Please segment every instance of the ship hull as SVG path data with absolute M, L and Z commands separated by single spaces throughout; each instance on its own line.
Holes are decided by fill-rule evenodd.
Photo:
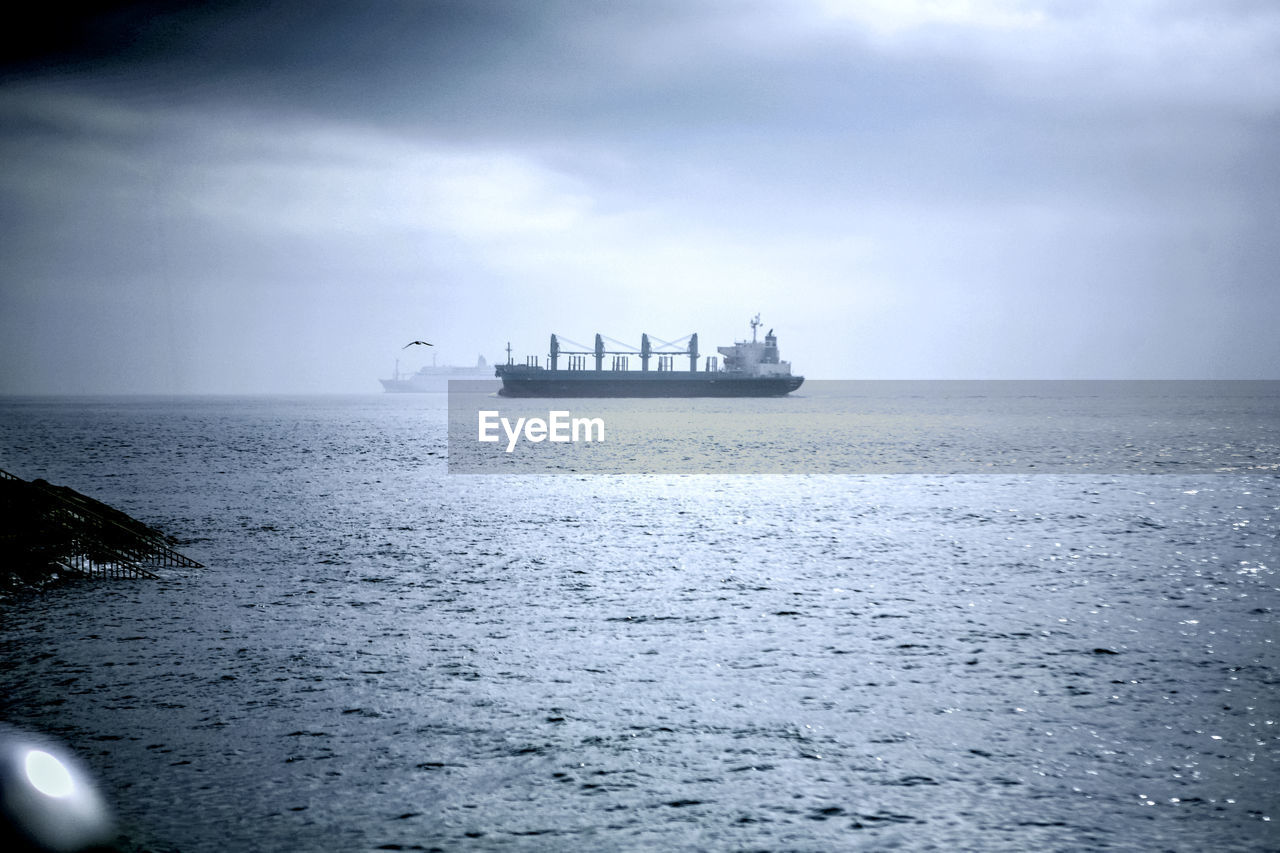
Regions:
M 498 394 L 508 397 L 537 397 L 560 398 L 593 397 L 754 397 L 783 396 L 799 388 L 805 377 L 788 375 L 735 377 L 719 373 L 686 372 L 568 371 L 551 371 L 518 367 L 511 369 L 497 369 L 503 385 Z

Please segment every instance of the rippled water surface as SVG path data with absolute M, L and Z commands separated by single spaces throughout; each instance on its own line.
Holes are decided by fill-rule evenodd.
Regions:
M 1280 848 L 1280 633 L 1276 628 L 1280 477 L 1265 471 L 1225 474 L 778 476 L 448 476 L 443 399 L 426 395 L 340 398 L 17 400 L 0 401 L 0 468 L 74 487 L 173 533 L 205 570 L 168 570 L 161 581 L 91 581 L 1 603 L 0 719 L 58 735 L 97 772 L 133 843 L 177 850 L 1056 849 L 1266 850 Z

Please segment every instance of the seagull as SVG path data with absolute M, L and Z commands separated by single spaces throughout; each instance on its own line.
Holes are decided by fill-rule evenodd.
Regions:
M 407 348 L 414 345 L 418 345 L 433 346 L 433 344 L 425 341 L 419 340 L 415 340 L 405 345 L 402 349 Z

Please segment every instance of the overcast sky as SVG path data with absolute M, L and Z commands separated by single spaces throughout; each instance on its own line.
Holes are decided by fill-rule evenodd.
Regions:
M 1153 0 L 789 0 L 785 2 L 380 2 L 368 3 L 132 4 L 76 22 L 53 16 L 6 35 L 0 97 L 0 393 L 379 392 L 376 378 L 429 361 L 431 350 L 399 348 L 416 337 L 434 341 L 440 363 L 545 352 L 551 331 L 587 343 L 595 332 L 638 343 L 641 331 L 669 340 L 698 331 L 704 352 L 751 333 L 746 321 L 759 311 L 797 372 L 816 378 L 1280 378 L 1280 3 Z

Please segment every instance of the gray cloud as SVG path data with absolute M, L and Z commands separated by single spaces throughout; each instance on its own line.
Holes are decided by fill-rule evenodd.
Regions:
M 1277 212 L 1280 13 L 1267 4 L 837 3 L 811 4 L 384 3 L 355 15 L 346 4 L 155 4 L 104 13 L 55 38 L 41 55 L 11 57 L 0 79 L 0 215 L 4 221 L 0 391 L 374 390 L 373 375 L 389 371 L 399 338 L 436 335 L 448 360 L 467 362 L 512 340 L 519 351 L 540 352 L 547 333 L 731 337 L 755 310 L 764 311 L 802 372 L 835 377 L 1276 376 L 1280 350 L 1264 319 L 1280 309 L 1271 277 L 1279 255 L 1268 226 Z M 49 342 L 86 333 L 96 338 L 93 360 Z

